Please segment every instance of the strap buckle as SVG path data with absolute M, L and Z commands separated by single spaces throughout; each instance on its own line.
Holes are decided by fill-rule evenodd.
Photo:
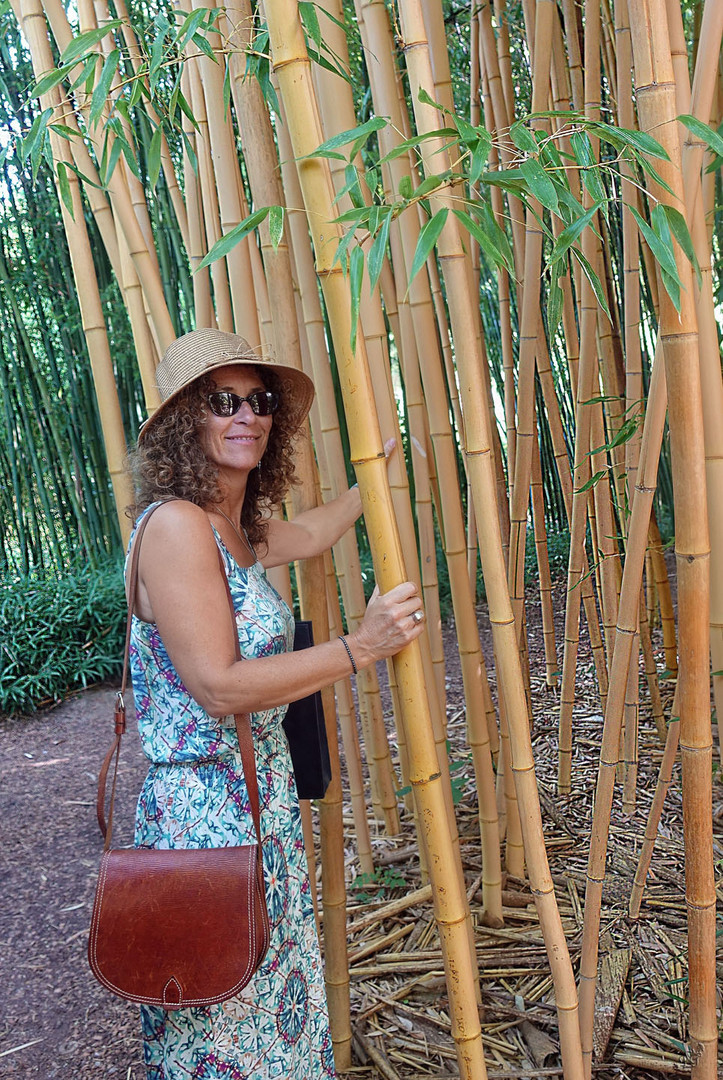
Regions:
M 126 730 L 126 719 L 124 698 L 122 691 L 118 691 L 116 697 L 116 701 L 114 719 L 115 725 L 115 734 L 120 735 L 124 734 Z

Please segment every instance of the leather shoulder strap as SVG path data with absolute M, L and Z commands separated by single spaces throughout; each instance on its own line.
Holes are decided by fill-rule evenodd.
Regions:
M 162 503 L 150 508 L 138 526 L 132 542 L 128 574 L 128 604 L 122 682 L 117 696 L 114 717 L 115 738 L 104 760 L 99 774 L 96 812 L 101 833 L 105 839 L 104 850 L 110 849 L 119 756 L 122 736 L 126 730 L 125 706 L 124 697 L 127 685 L 130 641 L 133 611 L 136 597 L 140 543 L 147 524 L 153 514 Z M 260 821 L 260 810 L 255 759 L 249 714 L 235 714 L 235 722 L 243 768 L 259 850 L 261 846 Z M 241 657 L 235 613 L 226 571 L 221 552 L 217 545 L 220 569 L 228 598 L 233 627 L 233 635 L 236 657 L 240 661 Z M 114 756 L 115 760 L 107 822 L 105 815 L 105 797 L 108 771 Z

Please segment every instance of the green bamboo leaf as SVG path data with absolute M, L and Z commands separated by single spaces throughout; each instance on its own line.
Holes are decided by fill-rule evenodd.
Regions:
M 376 287 L 383 265 L 386 254 L 393 208 L 384 208 L 384 216 L 368 255 L 368 268 L 370 283 L 370 292 L 373 292 Z
M 678 277 L 674 277 L 661 267 L 661 279 L 665 289 L 674 305 L 677 312 L 680 313 L 681 307 L 680 293 L 681 291 L 681 284 Z
M 645 155 L 640 154 L 635 156 L 635 160 L 644 173 L 649 176 L 665 191 L 675 198 L 675 194 L 671 187 L 663 179 Z
M 141 180 L 140 170 L 137 158 L 132 148 L 123 133 L 116 133 L 116 141 L 120 143 L 123 156 L 128 166 L 136 177 Z
M 604 469 L 601 471 L 597 472 L 584 484 L 579 489 L 575 489 L 576 493 L 582 493 L 588 490 L 605 477 L 606 473 Z
M 161 73 L 166 50 L 166 37 L 171 28 L 170 24 L 164 15 L 159 15 L 154 21 L 156 28 L 156 34 L 150 52 L 149 58 L 148 77 L 151 94 L 155 94 Z
M 618 149 L 622 146 L 628 146 L 647 156 L 651 156 L 663 160 L 669 160 L 669 156 L 664 148 L 654 137 L 647 133 L 619 127 L 612 127 L 599 121 L 588 125 L 590 131 L 599 135 L 601 139 L 609 143 Z
M 315 5 L 307 0 L 299 0 L 298 7 L 301 20 L 304 27 L 308 35 L 314 42 L 318 50 L 322 48 L 322 36 Z
M 399 193 L 403 199 L 408 200 L 412 198 L 413 191 L 411 178 L 409 175 L 405 175 L 400 179 L 399 186 Z
M 54 69 L 40 78 L 34 85 L 30 94 L 31 99 L 37 98 L 46 93 L 60 83 L 71 69 L 68 65 Z M 6 90 L 7 97 L 10 97 Z
M 349 276 L 351 295 L 351 330 L 350 341 L 352 352 L 356 350 L 358 323 L 364 265 L 364 254 L 361 246 L 355 246 L 351 251 L 349 261 Z
M 224 118 L 228 118 L 231 98 L 231 76 L 229 58 L 226 58 L 224 74 L 223 85 Z
M 175 41 L 177 48 L 181 51 L 202 25 L 209 11 L 204 8 L 199 8 L 187 14 L 177 32 Z
M 59 123 L 48 124 L 49 129 L 55 132 L 68 142 L 79 136 L 77 130 Z
M 249 215 L 235 227 L 218 240 L 204 257 L 198 265 L 197 270 L 201 269 L 220 258 L 225 257 L 241 240 L 255 229 L 269 214 L 270 207 L 263 207 Z
M 366 206 L 360 207 L 355 207 L 341 214 L 333 220 L 339 223 L 344 224 L 353 223 L 355 229 L 360 227 L 368 222 L 370 207 Z
M 456 121 L 460 136 L 460 140 L 471 152 L 470 165 L 469 170 L 471 183 L 476 183 L 480 176 L 487 162 L 492 145 L 492 137 L 483 126 L 475 127 L 462 118 L 457 116 Z
M 435 100 L 434 101 L 425 89 L 420 88 L 418 95 L 418 100 L 422 103 L 433 107 L 438 111 L 445 112 L 449 112 Z
M 432 139 L 456 139 L 458 131 L 454 128 L 447 128 L 435 129 L 435 130 L 400 141 L 391 151 L 379 160 L 378 164 L 381 165 L 395 159 L 411 150 L 418 150 L 420 143 Z
M 339 201 L 348 195 L 350 201 L 355 209 L 360 209 L 365 207 L 366 205 L 361 187 L 358 171 L 356 166 L 348 163 L 345 167 L 345 183 L 335 198 L 334 203 Z
M 198 175 L 198 162 L 194 147 L 193 146 L 185 131 L 181 132 L 183 140 L 185 153 L 187 154 L 193 170 L 194 174 Z
M 595 156 L 589 135 L 584 130 L 571 133 L 570 142 L 574 154 L 575 160 L 580 167 L 582 182 L 590 193 L 594 201 L 599 202 L 603 211 L 607 215 L 607 196 L 600 177 L 599 164 Z
M 642 217 L 634 207 L 630 206 L 630 210 L 639 226 L 640 231 L 661 268 L 680 285 L 671 235 L 668 230 L 667 241 L 655 231 Z
M 48 108 L 36 116 L 26 136 L 20 141 L 19 150 L 21 160 L 26 161 L 30 156 L 31 162 L 39 164 L 43 144 L 45 140 L 47 128 L 53 112 L 53 108 Z
M 201 52 L 216 63 L 219 62 L 217 57 L 209 41 L 203 34 L 195 33 L 192 37 L 192 41 Z
M 564 229 L 560 234 L 555 243 L 549 259 L 550 264 L 553 265 L 566 254 L 568 250 L 586 227 L 591 224 L 600 204 L 596 203 Z
M 493 239 L 485 229 L 469 215 L 463 211 L 454 208 L 454 214 L 479 244 L 494 266 L 505 269 L 510 273 L 515 272 L 506 254 L 499 248 L 496 242 L 497 236 Z
M 409 285 L 424 265 L 438 238 L 446 222 L 448 214 L 447 208 L 442 208 L 426 223 L 420 231 L 411 269 L 409 273 L 408 283 Z
M 609 309 L 605 295 L 599 278 L 588 261 L 579 249 L 572 247 L 571 252 L 579 262 L 585 274 L 593 289 L 598 303 L 609 319 L 611 318 Z
M 469 167 L 469 180 L 471 184 L 476 184 L 480 178 L 483 172 L 488 160 L 491 147 L 491 137 L 489 144 L 481 140 L 477 143 L 472 152 Z
M 274 250 L 277 249 L 282 238 L 284 225 L 285 209 L 283 206 L 271 206 L 269 209 L 269 230 L 271 243 Z
M 59 57 L 63 66 L 69 65 L 83 56 L 96 45 L 117 28 L 121 26 L 121 20 L 117 19 L 109 22 L 100 27 L 85 32 L 75 37 Z
M 138 102 L 146 91 L 143 78 L 137 77 L 132 82 L 131 93 L 128 102 L 130 108 L 133 108 Z
M 713 153 L 720 157 L 723 157 L 723 138 L 720 133 L 714 130 L 709 126 L 694 116 L 688 114 L 678 115 L 678 120 L 697 138 L 704 142 Z
M 63 162 L 58 162 L 56 168 L 59 192 L 63 203 L 68 211 L 72 220 L 75 220 L 71 191 L 66 167 Z
M 154 132 L 148 150 L 148 159 L 147 164 L 149 184 L 152 190 L 155 190 L 159 177 L 161 165 L 161 152 L 162 130 L 159 125 Z
M 372 133 L 381 129 L 387 125 L 387 120 L 382 117 L 373 117 L 367 122 L 352 129 L 348 129 L 332 137 L 324 142 L 306 157 L 331 157 L 346 160 L 345 156 L 335 152 L 341 147 L 360 140 L 365 141 Z
M 597 164 L 589 135 L 584 131 L 573 131 L 570 136 L 570 144 L 576 161 L 581 168 L 586 168 Z
M 520 171 L 525 178 L 531 193 L 542 205 L 554 213 L 558 214 L 558 199 L 555 184 L 536 159 L 530 158 L 520 164 Z
M 557 275 L 554 272 L 551 277 L 547 303 L 547 311 L 548 333 L 550 342 L 552 342 L 562 318 L 563 302 L 563 295 Z
M 114 49 L 105 59 L 100 76 L 93 92 L 89 114 L 90 125 L 96 124 L 102 114 L 107 102 L 112 82 L 118 68 L 120 57 L 119 49 Z
M 355 237 L 355 229 L 349 229 L 342 237 L 339 242 L 334 257 L 334 263 L 339 263 L 343 269 L 345 275 L 348 271 L 348 250 L 351 243 Z
M 511 140 L 516 147 L 526 153 L 537 155 L 539 148 L 537 141 L 534 135 L 526 125 L 526 120 L 519 120 L 512 124 L 509 132 Z
M 440 174 L 428 175 L 414 191 L 413 197 L 417 199 L 421 199 L 438 188 L 449 178 L 450 172 Z
M 199 130 L 198 124 L 192 110 L 183 93 L 178 89 L 176 92 L 176 99 L 179 107 L 183 113 L 190 121 L 195 129 Z
M 685 218 L 676 208 L 665 204 L 657 204 L 650 215 L 654 221 L 663 214 L 669 227 L 695 271 L 699 289 L 702 279 L 700 268 Z M 660 231 L 656 227 L 656 232 Z
M 523 175 L 519 169 L 498 169 L 493 171 L 489 171 L 482 174 L 481 179 L 483 183 L 492 184 L 521 197 L 526 193 L 526 182 Z

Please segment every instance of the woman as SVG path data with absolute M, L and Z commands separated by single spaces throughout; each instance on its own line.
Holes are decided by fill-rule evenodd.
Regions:
M 294 655 L 292 614 L 265 577 L 264 569 L 315 555 L 329 548 L 361 514 L 358 488 L 287 523 L 267 516 L 294 480 L 291 447 L 314 398 L 312 382 L 298 370 L 257 358 L 242 337 L 205 328 L 177 339 L 156 370 L 162 404 L 143 426 L 134 460 L 140 520 L 152 505 L 165 500 L 149 520 L 140 551 L 131 645 L 131 668 L 141 741 L 151 764 L 138 804 L 135 843 L 153 847 L 223 846 L 255 842 L 232 714 L 250 712 L 260 793 L 262 843 L 271 943 L 260 969 L 238 997 L 212 1007 L 169 1011 L 141 1006 L 147 1080 L 322 1080 L 334 1074 L 324 990 L 296 793 L 282 721 L 287 704 L 399 650 L 420 635 L 423 617 L 415 585 L 405 582 L 381 597 L 376 589 L 357 631 Z M 218 567 L 220 549 L 233 599 L 242 661 L 236 661 L 225 586 Z

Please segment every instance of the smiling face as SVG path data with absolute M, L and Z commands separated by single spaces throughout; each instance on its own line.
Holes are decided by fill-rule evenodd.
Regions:
M 235 415 L 228 417 L 218 417 L 206 406 L 206 420 L 201 433 L 201 443 L 207 458 L 219 468 L 219 474 L 243 472 L 247 474 L 258 465 L 266 448 L 273 420 L 272 416 L 256 416 L 247 400 Z M 212 376 L 215 390 L 233 392 L 245 398 L 255 391 L 262 391 L 266 388 L 255 368 L 229 365 L 216 370 Z

